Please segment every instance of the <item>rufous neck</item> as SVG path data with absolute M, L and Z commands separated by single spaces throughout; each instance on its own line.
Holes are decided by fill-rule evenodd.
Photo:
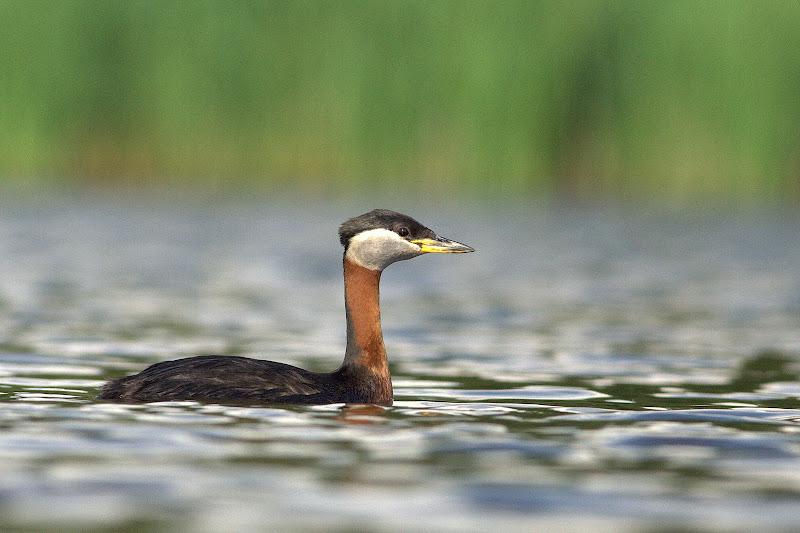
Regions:
M 347 345 L 344 364 L 364 370 L 371 374 L 384 375 L 388 378 L 389 373 L 386 353 L 381 330 L 379 298 L 379 286 L 381 271 L 368 269 L 344 257 L 344 268 L 345 298 L 347 324 Z

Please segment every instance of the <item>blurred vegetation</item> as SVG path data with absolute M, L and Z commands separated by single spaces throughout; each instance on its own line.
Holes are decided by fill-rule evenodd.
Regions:
M 461 189 L 480 194 L 540 194 L 570 198 L 650 198 L 679 203 L 718 198 L 727 201 L 799 201 L 800 185 L 800 4 L 791 2 L 661 1 L 423 1 L 403 0 L 258 2 L 197 0 L 49 1 L 7 0 L 0 3 L 0 178 L 10 183 L 46 186 L 65 182 L 88 186 L 126 183 L 255 184 L 326 191 L 352 187 L 412 187 L 421 195 Z

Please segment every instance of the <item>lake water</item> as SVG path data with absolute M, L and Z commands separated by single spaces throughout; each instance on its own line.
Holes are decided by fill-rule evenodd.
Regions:
M 443 235 L 474 246 L 475 254 L 452 256 L 434 254 L 390 266 L 382 280 L 383 324 L 395 388 L 395 406 L 239 407 L 185 403 L 122 405 L 94 399 L 103 380 L 138 371 L 153 362 L 198 354 L 235 354 L 277 360 L 317 370 L 330 370 L 339 365 L 345 345 L 339 222 L 375 207 L 262 202 L 171 205 L 165 201 L 74 199 L 2 203 L 0 215 L 0 522 L 3 530 L 138 531 L 615 531 L 798 531 L 800 524 L 800 219 L 795 213 L 660 215 L 581 209 L 402 209 Z

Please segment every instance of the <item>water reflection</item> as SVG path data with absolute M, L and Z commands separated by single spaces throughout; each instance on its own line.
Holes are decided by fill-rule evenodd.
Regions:
M 333 221 L 343 220 L 352 210 L 329 207 L 297 216 L 296 207 L 269 206 L 184 210 L 112 204 L 71 205 L 35 212 L 20 208 L 0 213 L 0 370 L 0 522 L 8 529 L 149 529 L 228 531 L 277 529 L 527 531 L 533 527 L 564 531 L 644 531 L 709 529 L 708 515 L 716 530 L 792 531 L 800 527 L 796 510 L 800 500 L 800 324 L 796 313 L 800 286 L 800 246 L 793 217 L 718 219 L 641 218 L 593 213 L 508 212 L 489 215 L 429 214 L 442 228 L 458 226 L 482 252 L 445 268 L 432 257 L 385 273 L 383 294 L 385 335 L 393 371 L 396 402 L 391 408 L 340 405 L 309 407 L 212 405 L 184 402 L 132 405 L 102 403 L 93 399 L 105 378 L 136 371 L 158 360 L 208 353 L 266 357 L 317 370 L 330 370 L 340 363 L 344 341 L 339 253 Z M 498 233 L 518 235 L 518 249 L 493 248 Z M 290 229 L 303 238 L 291 241 L 274 237 Z M 452 293 L 432 287 L 458 286 Z M 750 253 L 756 238 L 760 253 Z

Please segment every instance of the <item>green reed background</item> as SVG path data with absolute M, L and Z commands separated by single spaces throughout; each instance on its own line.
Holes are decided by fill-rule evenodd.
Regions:
M 155 184 L 222 187 L 261 184 L 282 189 L 334 191 L 365 187 L 407 188 L 426 195 L 460 191 L 465 193 L 560 196 L 568 198 L 648 198 L 678 202 L 706 199 L 796 202 L 800 197 L 800 4 L 791 2 L 699 1 L 346 1 L 50 1 L 7 0 L 0 3 L 0 179 L 17 186 Z

